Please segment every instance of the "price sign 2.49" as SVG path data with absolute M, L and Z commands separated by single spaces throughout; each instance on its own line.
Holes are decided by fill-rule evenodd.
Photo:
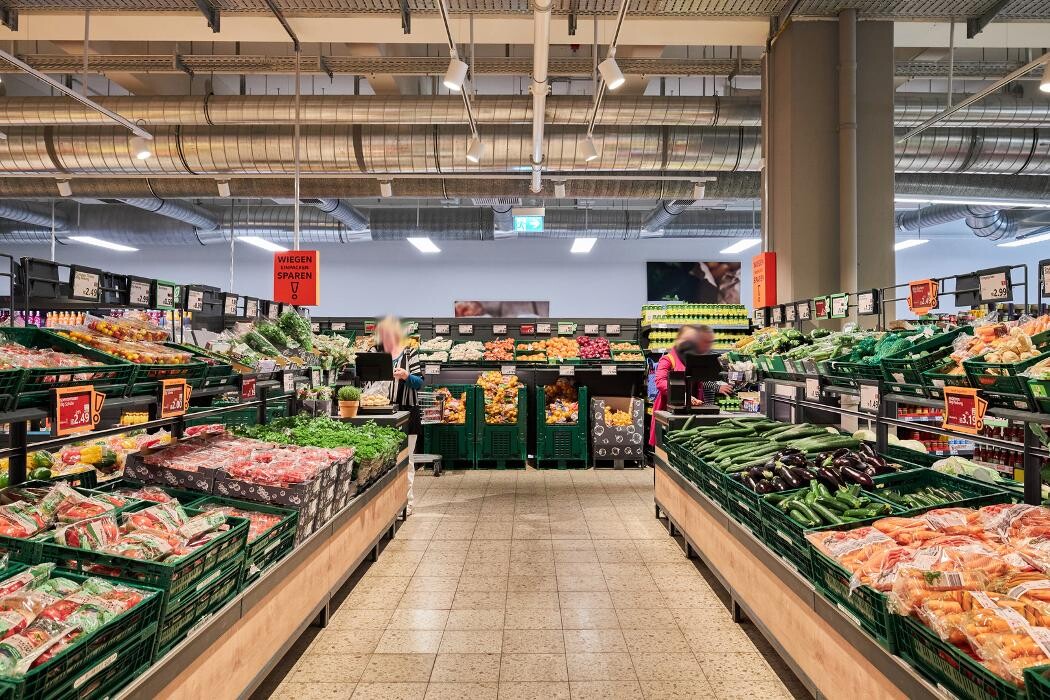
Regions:
M 100 419 L 101 411 L 106 395 L 94 390 L 91 385 L 59 388 L 53 390 L 52 425 L 52 432 L 56 437 L 94 430 Z

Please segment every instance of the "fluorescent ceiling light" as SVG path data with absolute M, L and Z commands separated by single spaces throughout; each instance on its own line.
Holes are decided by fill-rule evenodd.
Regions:
M 938 204 L 965 205 L 976 205 L 1006 207 L 1045 208 L 1050 208 L 1050 204 L 1030 201 L 1016 200 L 1001 200 L 997 199 L 987 200 L 932 198 L 909 196 L 899 196 L 894 198 L 895 203 Z
M 570 252 L 576 254 L 580 254 L 589 253 L 593 248 L 598 238 L 588 237 L 580 237 L 575 238 Z
M 410 237 L 405 239 L 418 250 L 423 253 L 428 254 L 439 253 L 441 249 L 428 237 Z
M 746 238 L 735 243 L 720 251 L 720 254 L 732 254 L 739 253 L 761 244 L 761 238 Z
M 1017 239 L 1004 243 L 998 244 L 998 247 L 1018 247 L 1050 240 L 1050 232 Z
M 140 160 L 148 160 L 152 155 L 152 148 L 149 140 L 139 136 L 130 137 L 130 148 L 135 157 Z
M 472 163 L 479 163 L 485 152 L 485 146 L 483 142 L 482 143 L 476 134 L 471 137 L 471 139 L 466 156 L 467 160 Z
M 467 64 L 458 58 L 457 52 L 453 49 L 451 53 L 449 65 L 446 71 L 443 81 L 444 86 L 450 90 L 457 93 L 462 91 L 468 68 Z
M 585 162 L 591 162 L 599 157 L 599 153 L 593 140 L 592 136 L 588 134 L 585 139 L 581 147 L 581 153 Z
M 894 246 L 894 251 L 899 251 L 923 245 L 929 242 L 929 239 L 908 239 L 896 243 Z
M 69 236 L 67 239 L 82 243 L 121 252 L 134 252 L 140 250 L 137 248 L 104 240 L 91 236 Z
M 616 47 L 612 47 L 609 51 L 607 58 L 599 64 L 598 69 L 609 90 L 616 90 L 624 84 L 625 78 L 615 59 Z
M 284 252 L 290 249 L 267 239 L 254 236 L 238 236 L 237 240 L 271 252 Z
M 392 196 L 392 181 L 380 181 L 379 183 L 381 196 L 385 198 Z
M 1050 93 L 1050 62 L 1048 62 L 1044 70 L 1040 83 L 1039 89 L 1043 92 Z

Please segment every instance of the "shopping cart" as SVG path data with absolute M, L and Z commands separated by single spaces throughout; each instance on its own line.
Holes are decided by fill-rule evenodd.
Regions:
M 444 407 L 447 394 L 443 392 L 435 391 L 419 391 L 417 394 L 417 405 L 420 415 L 420 421 L 422 425 L 439 424 L 443 422 Z

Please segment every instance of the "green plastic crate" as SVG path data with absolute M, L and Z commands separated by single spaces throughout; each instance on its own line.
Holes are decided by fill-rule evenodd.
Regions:
M 184 591 L 182 595 L 168 601 L 163 614 L 156 645 L 155 659 L 161 657 L 183 640 L 196 624 L 228 603 L 238 592 L 243 574 L 244 562 L 243 554 L 239 554 L 236 558 L 228 562 L 222 567 L 213 571 L 196 583 L 194 588 Z
M 984 484 L 971 480 L 965 480 L 929 469 L 917 469 L 900 473 L 874 477 L 876 495 L 883 490 L 902 490 L 911 491 L 930 486 L 960 493 L 963 498 L 943 505 L 906 510 L 902 506 L 900 516 L 907 517 L 920 514 L 935 508 L 950 507 L 961 507 L 978 508 L 988 505 L 1011 502 L 1011 495 L 1002 489 L 990 484 Z
M 185 423 L 186 427 L 219 423 L 230 426 L 249 426 L 256 425 L 258 421 L 258 407 L 249 407 L 237 410 L 232 410 L 199 418 L 191 417 L 195 412 L 208 411 L 209 407 L 191 407 L 186 414 Z
M 476 393 L 477 455 L 478 462 L 484 461 L 493 463 L 500 468 L 508 466 L 523 466 L 527 456 L 527 417 L 528 411 L 527 390 L 526 386 L 519 386 L 517 392 L 517 418 L 513 424 L 491 424 L 486 421 L 484 391 L 479 387 Z
M 89 360 L 103 363 L 97 366 L 78 368 L 36 368 L 24 370 L 23 376 L 16 403 L 16 408 L 43 407 L 50 405 L 51 389 L 90 384 L 97 390 L 109 396 L 121 397 L 126 394 L 135 370 L 135 365 L 94 349 L 83 346 L 55 333 L 33 327 L 16 328 L 12 327 L 0 327 L 0 342 L 15 342 L 30 348 L 48 348 L 71 354 L 77 354 Z
M 195 378 L 188 383 L 194 388 L 204 388 L 233 385 L 239 374 L 227 360 L 211 353 L 195 345 L 166 342 L 166 346 L 192 353 L 195 357 L 208 359 L 202 361 L 206 368 L 203 376 Z
M 737 520 L 749 528 L 755 534 L 761 538 L 763 529 L 761 510 L 762 495 L 751 489 L 746 485 L 731 475 L 722 473 L 721 480 L 725 495 L 725 502 L 731 515 Z
M 193 507 L 194 503 L 208 495 L 202 492 L 193 491 L 155 484 L 147 484 L 129 479 L 120 478 L 100 484 L 95 490 L 111 493 L 124 489 L 137 490 L 146 486 L 153 488 L 160 488 L 172 498 L 176 499 L 185 507 Z
M 947 386 L 971 387 L 970 378 L 965 374 L 947 374 L 946 371 L 955 363 L 951 359 L 941 364 L 921 372 L 922 382 L 927 394 L 930 398 L 939 399 L 944 398 L 943 389 Z
M 445 384 L 432 387 L 432 389 L 447 388 L 454 397 L 463 396 L 466 410 L 464 423 L 448 424 L 444 423 L 428 424 L 423 426 L 424 449 L 425 453 L 442 455 L 443 468 L 473 468 L 476 464 L 477 447 L 476 442 L 476 419 L 478 386 L 471 384 Z
M 166 602 L 178 598 L 184 591 L 191 590 L 201 581 L 229 562 L 243 558 L 249 524 L 247 520 L 239 518 L 228 518 L 229 529 L 188 555 L 173 562 L 148 561 L 99 552 L 83 550 L 52 543 L 41 543 L 40 560 L 54 562 L 80 571 L 95 569 L 104 571 L 104 577 L 113 577 L 162 589 L 166 595 Z M 187 515 L 197 515 L 200 511 L 186 508 Z M 142 503 L 143 508 L 154 504 Z
M 294 509 L 277 507 L 272 505 L 213 496 L 207 496 L 192 503 L 191 507 L 197 510 L 207 510 L 207 505 L 228 506 L 245 511 L 262 513 L 279 516 L 282 520 L 253 539 L 249 539 L 246 544 L 245 583 L 250 583 L 260 576 L 264 570 L 288 554 L 294 547 L 299 512 Z
M 810 555 L 812 581 L 824 595 L 857 620 L 861 627 L 889 651 L 895 651 L 895 629 L 887 603 L 887 595 L 867 585 L 859 586 L 850 591 L 851 573 L 822 552 L 813 548 Z
M 893 444 L 888 444 L 885 450 L 882 454 L 888 461 L 898 463 L 904 466 L 930 467 L 942 458 L 937 456 L 903 447 Z
M 1038 411 L 1046 413 L 1050 413 L 1050 380 L 1028 379 L 1028 391 L 1031 398 Z
M 25 378 L 26 371 L 22 369 L 7 369 L 5 370 L 0 370 L 0 412 L 9 410 L 14 407 L 21 387 Z
M 701 490 L 724 509 L 729 511 L 728 495 L 725 485 L 725 473 L 702 458 L 696 457 L 694 466 L 698 479 L 698 484 Z
M 960 334 L 970 332 L 969 327 L 936 335 L 915 345 L 907 350 L 882 359 L 881 364 L 884 381 L 889 391 L 913 395 L 926 395 L 926 388 L 922 377 L 922 373 L 942 364 L 953 350 L 953 343 Z M 926 351 L 925 356 L 914 359 L 906 359 L 910 354 Z
M 204 379 L 209 366 L 199 361 L 192 361 L 184 364 L 136 364 L 128 395 L 136 396 L 150 394 L 158 392 L 161 380 L 183 378 L 192 386 L 199 386 Z
M 1014 700 L 1023 696 L 1015 685 L 997 676 L 977 661 L 956 647 L 942 640 L 931 630 L 912 617 L 893 616 L 894 634 L 898 654 L 926 676 L 943 685 L 960 700 Z
M 1030 668 L 1024 670 L 1025 685 L 1027 694 L 1029 700 L 1050 700 L 1050 665 L 1044 665 Z
M 969 378 L 971 386 L 977 387 L 992 404 L 1023 410 L 1035 409 L 1035 403 L 1029 393 L 1028 378 L 1021 375 L 1026 369 L 1050 357 L 1050 352 L 1044 352 L 1036 357 L 1013 363 L 990 363 L 976 359 L 964 360 L 963 366 Z
M 573 424 L 546 424 L 546 407 L 545 386 L 536 386 L 535 418 L 536 430 L 536 467 L 555 466 L 562 468 L 569 466 L 587 466 L 588 454 L 588 412 L 586 408 L 589 404 L 587 387 L 581 386 L 577 388 L 579 410 L 577 422 Z
M 105 669 L 126 667 L 131 660 L 116 654 L 118 658 L 112 659 L 116 650 L 137 644 L 146 646 L 148 657 L 152 652 L 163 595 L 162 591 L 133 582 L 120 582 L 143 591 L 145 597 L 138 605 L 122 613 L 94 633 L 77 638 L 64 650 L 51 659 L 31 669 L 21 679 L 4 679 L 3 684 L 12 687 L 16 697 L 22 700 L 49 700 L 53 698 L 95 697 L 79 693 L 82 686 L 93 680 L 97 682 Z M 66 578 L 79 582 L 86 580 L 90 576 L 57 568 L 51 576 Z M 112 678 L 116 673 L 105 673 L 105 678 Z M 141 659 L 137 659 L 136 668 L 142 667 Z

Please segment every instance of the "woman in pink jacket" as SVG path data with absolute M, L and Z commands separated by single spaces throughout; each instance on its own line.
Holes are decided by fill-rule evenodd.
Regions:
M 653 415 L 650 427 L 649 446 L 656 446 L 656 411 L 663 410 L 668 404 L 669 373 L 685 371 L 684 357 L 690 354 L 707 354 L 711 351 L 715 338 L 710 326 L 689 324 L 681 327 L 676 338 L 673 346 L 660 360 L 655 371 L 655 384 L 657 392 L 653 406 Z M 712 381 L 704 383 L 698 396 L 691 399 L 694 405 L 702 404 L 705 393 L 711 395 L 732 393 L 730 385 L 723 382 Z

